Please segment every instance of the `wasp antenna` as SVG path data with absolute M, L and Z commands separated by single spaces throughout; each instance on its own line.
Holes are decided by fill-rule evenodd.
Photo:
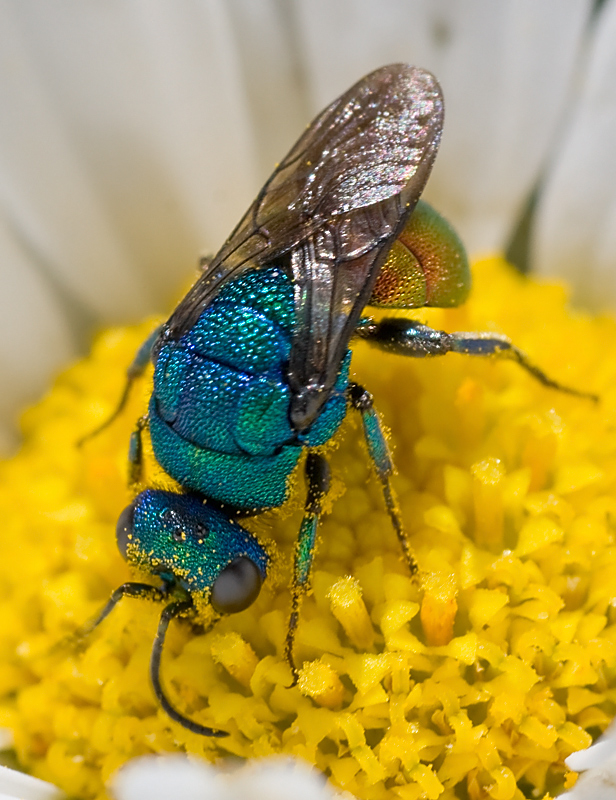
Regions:
M 196 734 L 218 738 L 227 736 L 229 732 L 204 726 L 186 717 L 175 708 L 165 694 L 160 679 L 160 671 L 161 659 L 166 633 L 171 620 L 192 608 L 193 604 L 191 600 L 174 602 L 166 606 L 161 613 L 157 632 L 152 649 L 150 664 L 150 675 L 156 697 L 165 713 L 173 720 L 188 730 Z
M 87 638 L 111 613 L 123 597 L 143 598 L 161 601 L 166 595 L 166 590 L 145 583 L 135 582 L 128 582 L 116 588 L 105 605 L 96 615 L 52 647 L 50 652 L 54 653 L 67 648 L 78 650 L 82 649 Z

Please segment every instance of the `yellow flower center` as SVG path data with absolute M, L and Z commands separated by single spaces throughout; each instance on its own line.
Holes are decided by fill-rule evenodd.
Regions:
M 154 324 L 108 331 L 99 338 L 90 357 L 62 374 L 45 400 L 23 415 L 25 441 L 20 454 L 0 466 L 0 614 L 0 724 L 14 729 L 17 755 L 22 767 L 80 797 L 102 797 L 104 780 L 123 762 L 141 753 L 186 750 L 212 760 L 227 755 L 254 757 L 283 752 L 308 759 L 350 793 L 369 800 L 467 797 L 505 800 L 559 793 L 569 777 L 562 759 L 591 742 L 613 717 L 616 682 L 616 547 L 616 324 L 610 319 L 593 320 L 566 311 L 563 289 L 527 282 L 496 259 L 476 264 L 472 299 L 460 309 L 420 311 L 415 315 L 437 329 L 503 331 L 555 380 L 601 394 L 600 405 L 543 388 L 514 364 L 455 355 L 420 361 L 389 356 L 357 344 L 353 362 L 354 376 L 371 391 L 390 438 L 398 473 L 393 482 L 422 573 L 417 581 L 408 575 L 375 477 L 371 474 L 358 420 L 350 413 L 329 453 L 334 481 L 320 535 L 311 593 L 303 605 L 297 633 L 296 660 L 303 667 L 295 688 L 283 656 L 290 598 L 291 562 L 305 495 L 299 481 L 289 505 L 244 523 L 262 538 L 275 543 L 275 567 L 254 607 L 225 619 L 206 634 L 183 620 L 172 624 L 163 658 L 162 678 L 173 704 L 202 724 L 230 732 L 225 739 L 202 738 L 173 723 L 158 706 L 148 681 L 148 663 L 159 610 L 155 603 L 127 598 L 78 648 L 64 639 L 103 606 L 111 591 L 132 576 L 115 546 L 115 519 L 130 497 L 125 485 L 128 436 L 147 401 L 147 379 L 121 420 L 79 449 L 74 442 L 108 415 L 121 391 L 123 369 Z M 158 487 L 169 483 L 149 457 L 146 477 Z

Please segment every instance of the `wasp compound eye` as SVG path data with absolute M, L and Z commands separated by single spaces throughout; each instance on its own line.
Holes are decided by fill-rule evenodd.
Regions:
M 124 509 L 119 516 L 116 528 L 116 537 L 118 548 L 124 559 L 127 559 L 127 555 L 128 545 L 132 538 L 134 525 L 135 503 L 132 503 Z
M 250 606 L 258 596 L 262 582 L 262 577 L 260 571 L 253 561 L 246 557 L 238 557 L 222 570 L 213 584 L 211 594 L 211 604 L 216 611 L 223 614 L 228 614 L 240 612 Z

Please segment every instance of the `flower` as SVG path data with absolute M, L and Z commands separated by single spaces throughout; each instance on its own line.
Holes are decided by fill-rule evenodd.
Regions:
M 572 754 L 566 761 L 567 766 L 572 770 L 582 773 L 571 790 L 563 795 L 567 800 L 586 800 L 586 798 L 594 798 L 598 800 L 612 800 L 616 795 L 616 787 L 615 776 L 616 772 L 614 740 L 614 728 L 613 723 L 596 743 L 584 750 Z
M 444 83 L 448 112 L 446 137 L 428 195 L 455 222 L 474 252 L 502 250 L 539 175 L 532 253 L 537 270 L 567 273 L 583 301 L 609 304 L 614 262 L 613 183 L 610 179 L 615 126 L 613 36 L 616 25 L 616 3 L 535 4 L 465 2 L 433 5 L 387 3 L 377 11 L 361 3 L 293 3 L 284 8 L 262 3 L 257 10 L 238 3 L 179 6 L 157 1 L 122 8 L 51 10 L 20 2 L 0 9 L 5 65 L 0 84 L 4 112 L 0 126 L 3 200 L 0 230 L 0 317 L 5 345 L 0 361 L 4 385 L 0 411 L 9 416 L 77 346 L 82 331 L 104 319 L 121 319 L 157 307 L 198 250 L 214 249 L 309 114 L 370 68 L 399 57 L 430 67 Z M 22 594 L 34 591 L 16 661 L 2 665 L 5 692 L 17 691 L 18 708 L 4 707 L 4 723 L 16 727 L 20 714 L 37 711 L 35 683 L 60 686 L 66 678 L 45 649 L 53 632 L 69 626 L 66 602 L 80 591 L 82 603 L 111 580 L 118 557 L 95 547 L 88 526 L 108 528 L 120 491 L 119 470 L 103 444 L 92 444 L 88 464 L 68 457 L 61 436 L 74 433 L 65 412 L 85 388 L 74 372 L 42 409 L 32 414 L 28 446 L 5 495 L 9 532 L 18 534 L 7 550 Z M 458 596 L 457 567 L 448 574 L 433 569 L 426 577 L 424 600 L 402 599 L 418 606 L 409 626 L 419 625 L 431 654 L 459 639 L 452 626 L 465 608 L 472 627 L 504 599 L 477 591 L 479 606 L 471 613 Z M 375 601 L 358 578 L 334 583 L 325 599 L 315 584 L 315 599 L 336 617 L 349 643 L 369 648 Z M 52 768 L 87 795 L 100 785 L 100 773 L 83 783 L 83 755 L 57 742 L 88 737 L 71 715 L 70 702 L 45 733 L 59 736 L 36 768 Z M 472 508 L 480 540 L 512 510 L 498 494 L 511 486 L 494 456 L 475 463 L 472 479 L 486 488 L 487 515 L 482 523 L 481 504 Z M 566 730 L 557 755 L 590 740 L 579 731 L 604 727 L 609 715 L 608 695 L 595 699 L 566 687 L 573 699 L 566 711 L 585 723 Z M 335 708 L 349 688 L 328 662 L 306 667 L 299 690 L 322 708 Z M 231 634 L 212 649 L 233 680 L 246 680 L 257 655 Z M 610 473 L 590 457 L 553 473 L 570 479 L 569 491 L 585 499 Z M 45 516 L 62 530 L 55 546 L 44 535 L 38 553 L 11 514 L 32 501 L 26 517 L 40 533 Z M 491 764 L 468 790 L 506 796 L 513 786 L 510 775 Z M 79 573 L 65 549 L 76 542 L 101 564 L 92 587 Z M 67 576 L 67 586 L 44 580 L 32 590 L 25 576 L 42 568 L 52 546 L 51 574 Z M 426 528 L 451 537 L 452 517 L 423 508 Z M 40 439 L 57 444 L 55 482 L 42 478 L 50 464 Z M 553 764 L 541 779 L 541 769 L 529 768 L 533 787 L 559 782 Z M 412 776 L 427 795 L 439 790 L 430 770 Z M 595 330 L 583 343 L 603 353 L 607 342 Z M 413 451 L 421 461 L 435 444 L 427 435 Z M 557 613 L 544 596 L 533 597 L 544 614 Z M 551 531 L 521 528 L 530 543 Z M 594 609 L 583 620 L 604 616 L 608 643 L 611 617 Z M 343 522 L 330 541 L 344 551 Z M 85 419 L 109 399 L 92 398 Z M 609 452 L 609 422 L 603 416 L 604 452 Z M 14 613 L 12 588 L 7 588 L 7 619 Z M 3 642 L 10 652 L 17 638 L 13 628 Z M 92 686 L 80 698 L 82 711 L 92 699 Z M 148 701 L 136 694 L 140 714 L 148 713 Z M 102 774 L 110 774 L 119 759 L 107 761 Z M 476 399 L 462 394 L 460 409 Z M 275 114 L 284 96 L 285 118 Z M 0 444 L 8 445 L 11 436 L 5 428 Z M 24 760 L 38 761 L 35 746 Z M 605 375 L 597 375 L 597 385 L 609 385 Z M 606 641 L 599 656 L 609 663 Z M 473 433 L 473 414 L 463 425 Z M 325 554 L 335 563 L 344 553 Z M 354 512 L 341 500 L 348 520 Z M 567 537 L 569 529 L 552 509 Z M 558 425 L 550 432 L 561 443 Z
M 0 787 L 2 791 L 2 798 L 8 800 L 59 800 L 64 796 L 62 792 L 54 786 L 50 784 L 15 770 L 12 770 L 5 766 L 0 766 Z
M 113 541 L 113 525 L 127 498 L 124 461 L 129 432 L 147 400 L 148 380 L 120 420 L 79 450 L 73 442 L 112 410 L 123 380 L 117 364 L 127 362 L 156 321 L 108 331 L 98 339 L 91 356 L 61 375 L 48 397 L 24 416 L 25 447 L 0 468 L 0 512 L 5 532 L 0 547 L 3 628 L 0 640 L 0 723 L 13 729 L 18 759 L 27 769 L 78 797 L 96 797 L 119 766 L 140 754 L 185 751 L 212 761 L 223 756 L 258 757 L 284 753 L 313 762 L 338 787 L 359 798 L 449 797 L 463 785 L 471 798 L 493 795 L 505 800 L 562 790 L 570 779 L 563 758 L 587 745 L 612 719 L 616 650 L 612 606 L 616 572 L 612 527 L 616 513 L 614 420 L 616 321 L 567 312 L 562 288 L 528 282 L 496 259 L 475 264 L 475 291 L 461 309 L 421 310 L 421 318 L 438 329 L 503 329 L 556 379 L 601 394 L 601 404 L 549 390 L 511 364 L 460 356 L 424 361 L 378 354 L 358 345 L 353 370 L 371 390 L 392 435 L 400 506 L 422 569 L 421 585 L 406 572 L 376 479 L 371 478 L 358 421 L 350 414 L 330 455 L 335 481 L 323 526 L 310 597 L 305 600 L 296 639 L 301 681 L 295 688 L 283 656 L 289 605 L 290 560 L 298 529 L 303 491 L 297 490 L 286 507 L 243 523 L 269 543 L 275 566 L 259 599 L 250 609 L 222 620 L 209 633 L 175 622 L 163 654 L 162 679 L 174 704 L 197 721 L 229 732 L 222 740 L 199 736 L 172 722 L 158 705 L 146 678 L 159 604 L 127 598 L 78 648 L 65 639 L 101 607 L 112 589 L 130 577 Z M 146 481 L 160 486 L 165 477 L 149 455 Z
M 218 770 L 198 760 L 179 756 L 160 758 L 149 756 L 132 761 L 115 776 L 113 783 L 113 792 L 117 800 L 141 800 L 145 795 L 151 800 L 164 800 L 174 795 L 186 800 L 242 800 L 248 796 L 256 800 L 286 800 L 290 797 L 300 800 L 352 800 L 348 795 L 335 792 L 317 771 L 294 759 L 272 758 L 250 762 L 239 768 L 235 765 L 226 771 Z
M 540 183 L 531 252 L 534 269 L 547 274 L 566 274 L 580 296 L 601 306 L 614 300 L 614 245 L 615 71 L 612 43 L 616 34 L 616 1 L 594 3 L 590 0 L 519 2 L 385 0 L 377 5 L 356 0 L 245 3 L 240 0 L 174 3 L 164 0 L 103 5 L 25 2 L 5 3 L 0 11 L 3 68 L 0 72 L 0 158 L 2 165 L 0 236 L 0 369 L 2 380 L 0 444 L 6 450 L 12 441 L 9 424 L 17 409 L 38 395 L 61 364 L 84 345 L 84 332 L 105 323 L 138 318 L 144 312 L 166 308 L 170 292 L 193 270 L 197 254 L 216 250 L 295 137 L 316 111 L 372 68 L 399 59 L 430 68 L 445 87 L 446 131 L 426 196 L 455 224 L 473 254 L 504 250 L 533 189 Z

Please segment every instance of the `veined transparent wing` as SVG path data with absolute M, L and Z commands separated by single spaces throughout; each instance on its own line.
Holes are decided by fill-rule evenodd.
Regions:
M 164 335 L 177 339 L 191 327 L 226 282 L 248 269 L 256 269 L 283 258 L 293 280 L 297 320 L 287 376 L 293 393 L 291 416 L 298 431 L 312 423 L 332 389 L 348 342 L 388 251 L 423 190 L 439 144 L 443 121 L 443 99 L 437 80 L 425 70 L 396 63 L 371 72 L 324 110 L 310 125 L 272 175 L 227 241 L 171 316 Z

